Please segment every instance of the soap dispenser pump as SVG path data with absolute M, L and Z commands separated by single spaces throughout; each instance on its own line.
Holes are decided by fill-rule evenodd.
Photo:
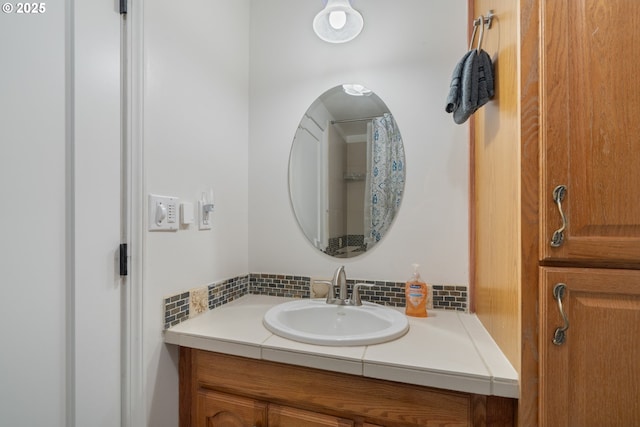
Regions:
M 426 283 L 422 281 L 418 270 L 419 264 L 412 264 L 414 270 L 412 278 L 406 282 L 405 292 L 406 302 L 406 307 L 405 312 L 407 316 L 420 317 L 428 317 L 426 307 L 428 296 L 428 289 Z

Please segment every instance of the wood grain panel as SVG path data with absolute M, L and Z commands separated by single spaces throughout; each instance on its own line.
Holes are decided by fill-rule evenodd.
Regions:
M 354 427 L 354 421 L 342 418 L 294 408 L 271 404 L 269 407 L 268 427 Z
M 438 426 L 443 424 L 451 426 L 469 426 L 470 412 L 469 396 L 461 393 L 448 392 L 407 385 L 399 386 L 395 383 L 336 373 L 249 359 L 218 355 L 214 353 L 197 351 L 193 362 L 198 372 L 198 384 L 200 388 L 216 389 L 237 394 L 243 394 L 272 402 L 339 416 L 361 416 L 372 420 L 385 419 L 385 426 L 410 425 Z
M 416 386 L 270 362 L 226 355 L 186 348 L 181 348 L 181 389 L 181 400 L 180 413 L 181 427 L 191 427 L 190 422 L 199 418 L 196 399 L 210 392 L 231 394 L 252 402 L 267 402 L 270 408 L 280 408 L 272 420 L 277 426 L 283 420 L 290 420 L 307 411 L 317 414 L 303 422 L 327 422 L 331 425 L 341 426 L 345 419 L 354 420 L 357 427 L 374 426 L 396 427 L 419 426 L 442 426 L 455 427 L 483 425 L 490 426 L 512 426 L 504 421 L 515 417 L 515 400 L 493 396 L 484 396 Z M 183 382 L 191 383 L 192 387 L 183 386 Z M 190 418 L 183 413 L 191 413 Z M 189 365 L 192 371 L 185 370 Z
M 217 392 L 209 390 L 199 391 L 197 395 L 197 407 L 196 412 L 198 416 L 191 425 L 193 427 L 268 427 L 267 407 L 267 403 L 258 401 L 251 399 Z
M 472 14 L 477 15 L 491 8 L 499 15 L 515 16 L 520 28 L 500 33 L 498 47 L 490 45 L 492 30 L 485 34 L 485 50 L 496 49 L 496 74 L 498 82 L 516 70 L 517 91 L 505 93 L 502 84 L 498 85 L 494 107 L 484 107 L 475 117 L 472 136 L 472 163 L 471 279 L 476 309 L 481 320 L 518 370 L 520 377 L 518 424 L 524 426 L 538 425 L 537 412 L 554 400 L 563 402 L 570 390 L 546 385 L 549 365 L 540 368 L 540 386 L 547 395 L 538 395 L 538 353 L 548 350 L 548 343 L 538 333 L 538 265 L 640 269 L 640 247 L 640 152 L 636 144 L 640 130 L 639 80 L 634 77 L 640 65 L 636 52 L 640 49 L 640 2 L 609 0 L 560 0 L 556 1 L 520 0 L 512 5 L 496 0 L 473 0 Z M 558 183 L 568 185 L 568 192 L 563 205 L 568 221 L 564 245 L 556 250 L 549 243 L 553 231 L 560 227 L 560 216 L 550 194 Z M 604 426 L 611 423 L 597 417 L 608 412 L 602 407 L 590 420 L 569 416 L 569 424 L 564 424 L 561 418 L 546 417 L 539 425 L 580 425 L 598 418 Z M 505 138 L 511 125 L 512 100 L 518 110 L 515 147 L 508 145 Z M 517 50 L 515 68 L 501 66 L 507 45 Z M 592 312 L 584 304 L 581 312 L 607 318 L 612 307 L 598 300 L 599 309 Z M 515 158 L 516 177 L 501 163 Z M 617 420 L 620 425 L 632 425 L 637 413 L 633 412 L 631 418 Z M 592 383 L 583 383 L 584 394 L 599 389 Z M 518 313 L 511 311 L 511 299 L 517 294 Z M 513 314 L 513 326 L 503 323 Z M 515 179 L 520 185 L 516 188 L 508 179 Z M 574 352 L 590 352 L 588 346 Z M 547 306 L 541 306 L 540 313 L 546 313 Z M 583 400 L 598 399 L 595 394 Z M 596 359 L 588 359 L 591 367 Z M 515 216 L 508 209 L 516 209 Z
M 636 101 L 640 95 L 640 80 L 635 77 L 640 65 L 636 52 L 640 51 L 640 2 L 630 1 L 577 0 L 547 2 L 543 4 L 544 24 L 542 34 L 543 57 L 542 76 L 544 82 L 542 90 L 544 126 L 542 135 L 543 171 L 541 202 L 545 208 L 541 232 L 542 258 L 548 261 L 571 260 L 584 265 L 606 259 L 609 265 L 633 263 L 640 259 L 640 151 L 637 144 L 640 131 L 640 103 Z M 551 248 L 547 241 L 560 224 L 560 216 L 551 196 L 553 188 L 562 183 L 568 188 L 563 207 L 568 220 L 564 244 L 559 248 Z
M 496 80 L 496 98 L 476 112 L 474 120 L 474 180 L 473 215 L 475 219 L 475 232 L 474 239 L 475 254 L 472 265 L 476 312 L 480 319 L 515 368 L 520 371 L 520 344 L 519 340 L 520 316 L 519 306 L 521 273 L 519 240 L 520 230 L 520 154 L 519 111 L 517 31 L 518 10 L 516 2 L 505 0 L 475 0 L 474 5 L 475 16 L 492 9 L 496 15 L 491 29 L 485 31 L 483 49 L 488 52 L 494 61 Z
M 473 17 L 493 9 L 496 16 L 492 29 L 486 31 L 483 47 L 494 58 L 497 87 L 495 99 L 476 113 L 472 127 L 471 178 L 471 282 L 476 311 L 480 319 L 519 373 L 520 397 L 518 407 L 518 424 L 522 426 L 537 426 L 538 392 L 538 317 L 537 313 L 539 233 L 539 132 L 540 121 L 539 94 L 539 2 L 535 0 L 510 1 L 488 0 L 473 0 L 470 12 Z
M 519 66 L 520 116 L 519 128 L 520 132 L 520 248 L 521 270 L 519 297 L 520 322 L 519 327 L 520 361 L 519 374 L 520 396 L 518 407 L 518 426 L 538 426 L 538 389 L 539 385 L 538 362 L 538 332 L 539 328 L 538 301 L 539 208 L 539 136 L 540 132 L 539 75 L 539 12 L 540 2 L 536 0 L 521 0 L 519 4 L 520 10 L 520 30 L 519 34 L 520 46 Z
M 541 309 L 544 314 L 541 331 L 541 386 L 540 415 L 541 425 L 595 427 L 607 425 L 624 426 L 638 425 L 640 418 L 640 405 L 638 399 L 638 389 L 640 382 L 640 336 L 637 329 L 640 324 L 640 271 L 566 268 L 541 268 Z M 556 283 L 566 283 L 563 307 L 570 321 L 565 343 L 559 346 L 552 344 L 555 329 L 563 324 L 552 290 Z
M 192 403 L 195 398 L 195 381 L 194 383 L 195 370 L 192 364 L 192 349 L 185 347 L 180 347 L 179 374 L 179 423 L 180 427 L 190 427 L 192 424 Z

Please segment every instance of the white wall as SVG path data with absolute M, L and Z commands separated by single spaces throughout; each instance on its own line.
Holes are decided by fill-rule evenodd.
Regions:
M 308 243 L 297 225 L 289 203 L 287 173 L 291 143 L 302 115 L 318 95 L 342 82 L 358 82 L 373 88 L 394 113 L 403 135 L 407 158 L 407 187 L 401 213 L 389 236 L 369 254 L 346 262 L 350 277 L 403 280 L 410 275 L 410 263 L 423 263 L 423 277 L 435 283 L 468 283 L 467 228 L 467 128 L 455 125 L 443 109 L 452 68 L 466 49 L 466 2 L 410 0 L 353 0 L 365 17 L 365 30 L 356 40 L 343 46 L 322 43 L 312 32 L 311 21 L 321 7 L 322 1 L 280 0 L 192 0 L 178 7 L 169 0 L 144 1 L 144 192 L 168 195 L 195 202 L 204 189 L 215 188 L 216 206 L 212 231 L 198 231 L 195 226 L 172 233 L 144 233 L 144 355 L 147 426 L 177 426 L 178 380 L 176 348 L 162 343 L 162 297 L 248 272 L 266 272 L 331 275 L 338 262 L 321 254 Z
M 248 178 L 248 130 L 249 0 L 194 0 L 178 4 L 168 0 L 144 1 L 144 167 L 145 193 L 174 196 L 195 203 L 203 191 L 214 188 L 216 202 L 212 231 L 198 231 L 197 224 L 176 232 L 145 232 L 144 255 L 144 365 L 146 379 L 147 425 L 155 427 L 176 427 L 178 418 L 177 348 L 163 344 L 163 297 L 248 272 L 247 200 Z
M 66 197 L 65 66 L 65 3 L 59 8 L 51 7 L 47 14 L 36 17 L 2 13 L 0 17 L 0 49 L 3 65 L 0 74 L 0 182 L 3 208 L 0 212 L 0 220 L 3 225 L 0 241 L 0 263 L 4 326 L 0 356 L 0 424 L 9 426 L 66 425 L 65 363 L 66 359 L 66 247 Z
M 317 276 L 330 276 L 336 267 L 345 263 L 348 277 L 387 280 L 404 280 L 411 275 L 411 263 L 420 262 L 422 276 L 432 284 L 468 284 L 468 128 L 454 124 L 444 107 L 453 67 L 466 50 L 466 2 L 446 0 L 355 0 L 351 3 L 362 13 L 366 25 L 357 39 L 342 45 L 327 44 L 316 37 L 311 27 L 312 19 L 322 6 L 322 1 L 273 0 L 251 2 L 251 63 L 249 175 L 249 267 L 252 272 L 290 273 Z M 291 143 L 302 115 L 316 98 L 326 90 L 342 83 L 360 83 L 374 90 L 390 108 L 401 130 L 407 158 L 407 176 L 404 200 L 398 217 L 391 230 L 380 244 L 363 256 L 347 260 L 335 260 L 321 253 L 306 241 L 295 220 L 290 204 L 287 185 L 287 170 Z

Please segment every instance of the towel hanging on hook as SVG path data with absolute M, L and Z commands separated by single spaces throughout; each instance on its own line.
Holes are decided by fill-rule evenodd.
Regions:
M 453 73 L 445 111 L 453 114 L 454 123 L 462 124 L 479 108 L 488 102 L 494 95 L 494 85 L 493 64 L 488 54 L 481 48 L 484 35 L 484 27 L 490 28 L 493 20 L 493 11 L 489 11 L 487 17 L 480 15 L 473 23 L 473 30 L 468 51 L 458 63 Z M 477 47 L 473 50 L 473 44 L 475 40 L 478 26 L 481 26 Z

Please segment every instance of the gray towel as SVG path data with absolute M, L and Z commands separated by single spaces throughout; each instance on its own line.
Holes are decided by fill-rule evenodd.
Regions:
M 493 65 L 488 53 L 480 49 L 479 57 L 478 74 L 478 103 L 477 108 L 478 108 L 486 104 L 494 95 L 494 88 Z
M 486 104 L 494 95 L 494 87 L 493 66 L 489 55 L 484 51 L 475 49 L 468 52 L 456 66 L 453 73 L 450 91 L 447 101 L 446 112 L 453 112 L 453 118 L 455 123 L 460 124 L 464 123 L 477 109 Z
M 454 110 L 453 115 L 454 122 L 458 124 L 462 124 L 476 111 L 478 103 L 478 56 L 475 48 L 465 61 L 462 74 L 462 86 L 460 94 L 460 104 L 458 109 Z
M 463 68 L 467 59 L 467 58 L 475 51 L 471 50 L 467 52 L 457 64 L 453 72 L 451 81 L 449 94 L 447 98 L 447 104 L 445 109 L 447 113 L 451 113 L 459 108 L 461 98 L 462 82 Z

